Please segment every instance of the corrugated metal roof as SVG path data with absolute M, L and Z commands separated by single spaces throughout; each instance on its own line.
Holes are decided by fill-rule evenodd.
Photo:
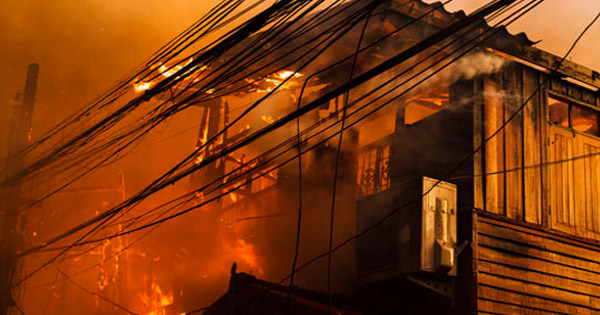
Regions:
M 465 17 L 466 17 L 466 13 L 461 10 L 455 12 L 451 12 L 446 9 L 441 2 L 436 2 L 428 4 L 420 0 L 409 1 L 409 2 L 401 0 L 391 0 L 391 9 L 397 12 L 413 17 L 420 16 L 434 9 L 434 12 L 423 19 L 424 22 L 440 27 L 445 27 L 452 23 Z M 500 30 L 497 36 L 503 37 L 517 41 L 521 45 L 531 46 L 535 43 L 528 38 L 526 34 L 522 32 L 514 35 L 509 32 L 505 27 L 502 26 L 498 28 Z M 482 31 L 492 28 L 485 20 L 482 20 Z

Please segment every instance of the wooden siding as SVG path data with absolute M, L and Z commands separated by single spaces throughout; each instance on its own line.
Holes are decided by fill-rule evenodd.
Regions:
M 587 158 L 575 162 L 581 166 L 581 179 L 585 192 L 581 199 L 582 217 L 584 220 L 584 224 L 582 224 L 583 232 L 583 236 L 593 238 L 599 239 L 600 231 L 600 141 L 582 136 L 580 155 Z
M 540 166 L 544 160 L 543 148 L 542 119 L 543 111 L 540 92 L 536 93 L 540 79 L 535 71 L 516 64 L 509 64 L 502 73 L 484 78 L 481 84 L 481 100 L 474 103 L 481 108 L 476 109 L 474 147 L 483 149 L 475 156 L 474 174 L 476 174 L 474 203 L 476 208 L 515 219 L 537 224 L 543 224 L 542 210 L 545 201 L 542 189 L 542 182 L 544 169 Z M 523 108 L 517 112 L 525 100 L 529 100 Z M 486 174 L 480 179 L 482 173 Z M 483 139 L 489 139 L 486 143 Z
M 564 237 L 524 224 L 519 224 L 493 217 L 481 212 L 476 222 L 476 254 L 475 258 L 477 265 L 477 298 L 478 312 L 482 314 L 595 314 L 600 312 L 600 247 Z

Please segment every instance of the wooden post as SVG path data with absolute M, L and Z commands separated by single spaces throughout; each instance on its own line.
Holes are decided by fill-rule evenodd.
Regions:
M 5 176 L 10 179 L 4 187 L 0 187 L 3 195 L 0 204 L 0 209 L 2 217 L 2 228 L 0 242 L 0 315 L 13 313 L 16 305 L 14 293 L 11 287 L 14 277 L 20 273 L 16 259 L 16 254 L 22 244 L 22 240 L 18 231 L 19 221 L 18 211 L 21 203 L 21 180 L 13 177 L 24 165 L 22 150 L 29 143 L 31 132 L 33 109 L 37 86 L 39 67 L 38 63 L 31 63 L 28 68 L 24 94 L 22 104 L 15 108 L 10 125 L 8 144 L 8 154 L 6 172 Z

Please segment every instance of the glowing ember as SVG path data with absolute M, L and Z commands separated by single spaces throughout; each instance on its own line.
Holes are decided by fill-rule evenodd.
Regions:
M 174 67 L 168 68 L 164 65 L 160 66 L 159 70 L 164 77 L 169 77 L 173 75 L 182 69 L 193 61 L 193 58 L 190 58 L 185 65 L 175 65 Z M 199 69 L 201 70 L 206 69 L 206 66 L 204 66 Z
M 300 73 L 296 73 L 293 71 L 286 70 L 282 70 L 265 77 L 259 81 L 255 81 L 251 79 L 246 79 L 247 82 L 255 86 L 255 88 L 250 90 L 250 92 L 267 93 L 273 91 L 277 87 L 279 87 L 279 90 L 286 90 L 298 85 L 298 82 L 291 80 L 284 82 L 287 79 L 292 78 L 298 78 L 304 76 Z
M 140 82 L 135 84 L 134 83 L 134 88 L 135 92 L 142 92 L 149 89 L 151 87 L 151 83 L 149 82 Z
M 193 58 L 190 58 L 187 62 L 175 65 L 176 66 L 168 67 L 162 64 L 158 69 L 161 75 L 167 78 L 172 76 L 177 73 L 181 70 L 186 66 L 193 62 Z M 134 84 L 134 88 L 135 92 L 142 92 L 149 89 L 155 82 L 139 82 Z M 195 66 L 190 69 L 186 74 L 188 74 L 199 71 L 203 71 L 209 68 L 205 65 L 200 66 Z M 196 82 L 200 79 L 196 78 L 192 81 Z M 179 77 L 176 78 L 179 79 Z
M 300 77 L 303 75 L 299 73 L 295 73 L 292 71 L 283 70 L 285 71 L 281 71 L 274 75 L 277 77 L 283 80 L 284 80 L 292 76 L 292 75 L 295 77 Z

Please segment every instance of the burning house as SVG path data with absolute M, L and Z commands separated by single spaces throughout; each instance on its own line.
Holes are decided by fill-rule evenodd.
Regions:
M 414 91 L 406 94 L 372 118 L 348 130 L 343 139 L 335 217 L 334 244 L 365 230 L 352 244 L 334 253 L 331 289 L 338 295 L 355 298 L 334 305 L 339 312 L 442 314 L 492 313 L 597 313 L 598 257 L 599 210 L 597 181 L 600 175 L 598 130 L 600 77 L 599 73 L 535 48 L 525 34 L 513 35 L 501 28 L 447 70 L 435 75 Z M 292 163 L 276 169 L 262 168 L 256 180 L 240 181 L 240 188 L 220 201 L 219 221 L 234 246 L 250 246 L 255 256 L 240 257 L 236 264 L 255 276 L 271 279 L 289 273 L 294 247 L 289 235 L 295 228 L 296 204 L 303 206 L 300 254 L 300 262 L 327 250 L 328 220 L 337 147 L 334 141 L 325 141 L 302 158 L 302 200 L 297 200 L 298 167 Z M 411 46 L 463 17 L 462 13 L 450 13 L 438 4 L 425 4 L 419 1 L 391 1 L 379 7 L 379 15 L 371 19 L 366 35 L 382 34 L 419 18 L 415 25 L 396 34 L 393 46 L 372 48 L 363 58 L 378 59 Z M 208 313 L 241 312 L 284 312 L 286 290 L 242 274 L 232 274 L 229 293 L 210 309 Z M 292 311 L 327 313 L 327 299 L 310 292 L 291 293 Z M 312 265 L 303 279 L 301 270 L 295 285 L 323 292 L 326 288 L 325 259 Z M 341 120 L 344 103 L 343 95 L 320 107 L 313 121 Z M 227 116 L 231 101 L 223 99 L 206 108 L 207 126 Z M 276 74 L 261 84 L 293 76 L 287 89 L 301 89 L 302 74 L 290 71 Z M 315 85 L 338 84 L 347 80 L 343 71 L 321 75 Z M 228 164 L 243 165 L 244 156 L 224 158 L 215 172 L 221 176 L 227 173 Z M 483 36 L 492 29 L 482 22 L 474 32 Z M 274 122 L 270 115 L 256 114 L 255 121 Z M 217 128 L 206 127 L 200 138 L 216 133 Z M 269 86 L 252 90 L 255 94 L 269 91 Z M 373 61 L 359 58 L 357 65 L 368 65 Z M 288 97 L 288 106 L 295 106 L 296 99 Z M 461 41 L 443 48 L 450 51 Z
M 40 276 L 57 296 L 57 313 L 65 312 L 67 302 L 94 305 L 97 313 L 192 314 L 313 314 L 337 313 L 350 314 L 539 314 L 592 314 L 600 311 L 600 187 L 600 73 L 539 49 L 525 34 L 511 34 L 505 28 L 541 2 L 495 1 L 468 15 L 448 12 L 442 3 L 427 4 L 419 0 L 319 2 L 304 12 L 302 1 L 278 1 L 250 20 L 225 32 L 227 36 L 186 55 L 182 39 L 166 45 L 179 53 L 163 50 L 116 90 L 69 122 L 84 126 L 66 134 L 64 142 L 81 145 L 72 151 L 66 144 L 46 163 L 32 163 L 34 175 L 48 165 L 59 165 L 49 177 L 60 185 L 120 157 L 124 150 L 179 113 L 194 122 L 195 149 L 187 157 L 129 198 L 125 192 L 125 172 L 119 172 L 119 183 L 95 187 L 112 171 L 87 178 L 89 185 L 52 193 L 43 206 L 53 209 L 63 207 L 60 198 L 54 206 L 52 195 L 62 193 L 76 204 L 101 209 L 91 213 L 77 213 L 76 227 L 55 218 L 60 224 L 39 223 L 33 238 L 22 238 L 33 245 L 14 256 L 60 252 L 48 262 L 33 260 L 33 270 L 19 284 L 49 265 L 56 265 L 57 274 Z M 67 275 L 71 273 L 98 287 L 90 301 L 79 301 L 71 291 L 87 290 Z M 173 225 L 150 240 L 143 250 L 133 245 L 171 219 Z M 221 8 L 224 17 L 239 8 L 225 1 Z M 225 26 L 213 21 L 206 24 L 205 35 Z M 62 160 L 71 157 L 78 168 L 71 173 Z M 116 101 L 125 96 L 133 98 L 122 106 Z M 143 230 L 148 232 L 135 239 L 129 235 Z M 30 302 L 38 296 L 21 292 Z M 198 309 L 209 298 L 212 305 Z M 190 31 L 180 38 L 193 38 Z

